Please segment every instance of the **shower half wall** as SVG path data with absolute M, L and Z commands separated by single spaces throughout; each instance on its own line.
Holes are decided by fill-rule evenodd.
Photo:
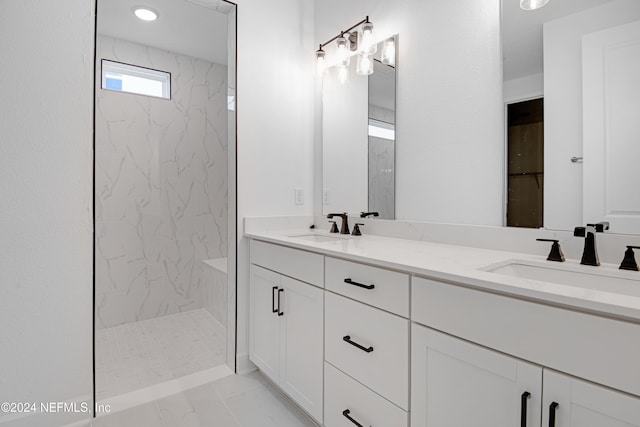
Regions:
M 98 80 L 96 94 L 96 330 L 202 308 L 210 273 L 203 260 L 227 257 L 228 202 L 227 163 L 227 67 L 204 60 L 104 36 L 97 36 L 98 69 L 101 58 L 171 72 L 171 100 L 135 95 L 101 89 Z M 217 319 L 220 323 L 225 324 L 225 319 Z

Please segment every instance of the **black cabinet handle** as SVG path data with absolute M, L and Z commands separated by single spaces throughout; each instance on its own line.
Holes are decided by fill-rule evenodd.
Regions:
M 272 289 L 272 313 L 277 313 L 278 311 L 278 310 L 275 305 L 275 291 L 278 290 L 278 287 L 274 286 Z
M 358 422 L 349 415 L 350 414 L 350 410 L 349 409 L 345 409 L 342 413 L 344 417 L 345 417 L 349 420 L 354 424 L 359 427 L 364 427 L 363 425 Z
M 526 427 L 527 425 L 527 402 L 531 395 L 529 392 L 525 391 L 521 396 L 521 427 Z
M 549 427 L 555 427 L 556 423 L 555 422 L 556 415 L 556 411 L 559 406 L 560 405 L 556 402 L 552 402 L 549 408 Z
M 356 282 L 354 282 L 351 278 L 348 278 L 344 279 L 344 281 L 345 283 L 359 287 L 370 290 L 375 288 L 375 285 L 371 284 L 372 285 L 367 285 Z
M 284 289 L 278 289 L 278 316 L 283 316 L 284 314 L 284 313 L 281 309 L 281 294 L 285 293 L 284 292 Z
M 368 353 L 372 352 L 375 349 L 372 347 L 365 347 L 351 340 L 351 337 L 348 335 L 343 337 L 343 340 L 348 343 Z

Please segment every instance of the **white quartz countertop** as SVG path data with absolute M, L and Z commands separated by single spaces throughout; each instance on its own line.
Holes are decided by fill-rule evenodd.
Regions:
M 640 272 L 619 271 L 617 265 L 605 264 L 598 267 L 581 266 L 578 260 L 567 259 L 563 266 L 581 272 L 604 273 L 638 282 L 638 291 L 631 294 L 625 294 L 590 288 L 514 277 L 483 270 L 492 265 L 506 263 L 513 260 L 546 263 L 552 268 L 555 263 L 546 261 L 545 257 L 527 254 L 394 238 L 369 235 L 319 242 L 302 239 L 296 236 L 313 234 L 328 236 L 328 232 L 299 229 L 246 233 L 247 238 L 278 244 L 340 258 L 403 271 L 423 277 L 447 281 L 485 290 L 579 310 L 640 323 Z

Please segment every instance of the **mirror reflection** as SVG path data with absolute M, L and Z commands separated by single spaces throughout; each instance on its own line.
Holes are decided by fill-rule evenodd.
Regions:
M 628 0 L 551 0 L 545 7 L 532 11 L 522 10 L 517 2 L 502 1 L 503 66 L 506 137 L 506 194 L 505 225 L 569 230 L 580 224 L 610 221 L 612 233 L 640 234 L 640 195 L 633 191 L 634 183 L 640 182 L 640 170 L 627 159 L 640 157 L 640 148 L 634 140 L 634 121 L 640 114 L 637 98 L 640 93 L 640 85 L 634 76 L 640 72 L 640 2 Z
M 339 211 L 356 212 L 376 212 L 381 219 L 395 219 L 395 211 L 396 77 L 397 56 L 391 64 L 384 64 L 381 55 L 385 50 L 380 42 L 374 59 L 374 73 L 368 76 L 359 76 L 355 71 L 356 61 L 351 61 L 348 81 L 340 82 L 337 67 L 331 68 L 323 75 L 323 214 Z M 393 39 L 397 46 L 397 35 Z

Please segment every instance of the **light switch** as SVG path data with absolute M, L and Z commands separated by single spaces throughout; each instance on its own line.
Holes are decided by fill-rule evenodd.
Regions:
M 328 189 L 324 189 L 323 192 L 323 197 L 322 201 L 323 205 L 327 205 L 330 204 L 330 190 Z

